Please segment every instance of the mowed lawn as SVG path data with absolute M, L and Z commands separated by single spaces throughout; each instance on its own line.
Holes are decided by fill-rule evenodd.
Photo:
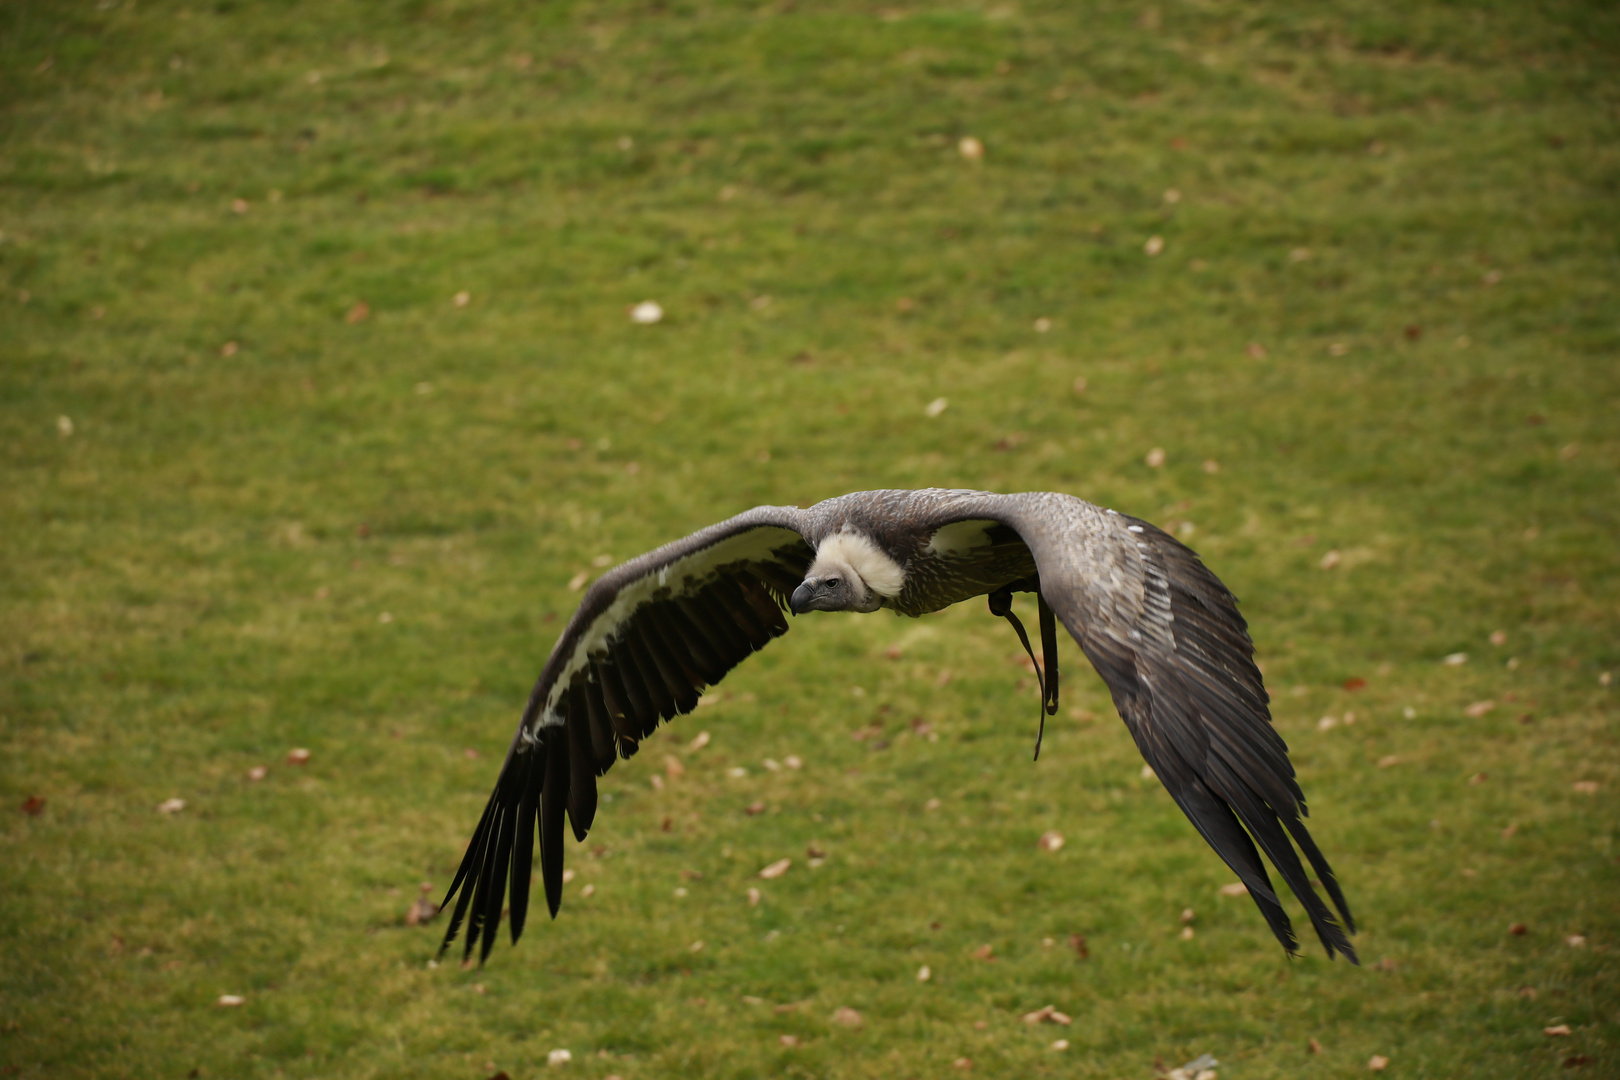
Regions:
M 0 11 L 0 1076 L 39 1077 L 1153 1077 L 1207 1052 L 1226 1078 L 1387 1077 L 1611 1077 L 1620 1072 L 1620 556 L 1620 13 L 1606 3 L 825 3 L 195 2 L 11 2 Z M 1307 928 L 1292 962 L 1137 755 L 1100 682 L 1065 638 L 1063 705 L 1032 764 L 1038 695 L 1011 631 L 976 602 L 927 619 L 810 615 L 602 781 L 605 799 L 554 923 L 539 914 L 482 969 L 431 963 L 444 920 L 406 925 L 418 896 L 442 896 L 483 805 L 529 687 L 590 574 L 757 503 L 805 503 L 857 489 L 934 486 L 1066 491 L 1155 521 L 1187 540 L 1241 597 L 1319 838 L 1359 918 L 1362 967 L 1326 961 Z M 1021 1019 L 1050 1004 L 1073 1023 Z

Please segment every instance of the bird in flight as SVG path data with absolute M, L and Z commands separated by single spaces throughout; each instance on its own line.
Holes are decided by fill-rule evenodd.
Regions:
M 915 617 L 984 595 L 993 614 L 1008 617 L 1033 661 L 1033 648 L 1010 606 L 1013 592 L 1036 593 L 1042 644 L 1042 718 L 1058 709 L 1057 621 L 1061 621 L 1104 680 L 1144 759 L 1205 840 L 1238 876 L 1284 949 L 1294 955 L 1298 943 L 1259 853 L 1262 849 L 1303 906 L 1330 959 L 1338 951 L 1355 964 L 1354 923 L 1333 871 L 1304 826 L 1305 802 L 1282 739 L 1273 728 L 1253 647 L 1234 597 L 1189 548 L 1149 523 L 1064 494 L 930 489 L 857 492 L 804 508 L 760 506 L 621 564 L 592 584 L 553 649 L 528 700 L 497 782 L 442 906 L 457 898 L 439 954 L 466 928 L 465 957 L 488 959 L 505 906 L 514 944 L 525 926 L 537 835 L 541 881 L 552 917 L 561 907 L 565 815 L 577 842 L 585 839 L 597 809 L 597 778 L 665 722 L 696 707 L 702 691 L 790 627 L 784 612 L 891 610 Z M 1302 851 L 1338 914 L 1319 897 L 1293 844 Z

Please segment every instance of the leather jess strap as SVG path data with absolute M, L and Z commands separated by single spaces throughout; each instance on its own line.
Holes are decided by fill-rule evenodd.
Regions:
M 1006 586 L 988 595 L 988 604 L 991 614 L 1005 618 L 1009 621 L 1030 659 L 1041 691 L 1040 719 L 1033 759 L 1038 761 L 1044 730 L 1045 717 L 1056 713 L 1059 699 L 1059 676 L 1055 614 L 1039 591 L 1038 582 L 1026 591 L 1034 591 L 1037 597 L 1039 626 L 1042 644 L 1042 659 L 1037 661 L 1029 638 L 1022 623 L 1012 611 L 1012 586 Z M 1027 586 L 1032 583 L 1015 583 Z

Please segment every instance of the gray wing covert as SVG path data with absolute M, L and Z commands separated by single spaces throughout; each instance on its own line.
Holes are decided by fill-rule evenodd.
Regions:
M 541 846 L 541 878 L 553 918 L 561 901 L 565 813 L 577 840 L 583 840 L 595 816 L 598 779 L 618 757 L 629 758 L 659 723 L 694 709 L 702 691 L 789 627 L 783 609 L 814 555 L 803 535 L 803 514 L 792 507 L 760 507 L 616 567 L 592 586 L 553 649 L 529 699 L 498 780 L 442 906 L 460 893 L 439 953 L 447 949 L 465 918 L 467 957 L 482 941 L 480 960 L 489 956 L 510 884 L 509 927 L 514 943 L 525 925 L 536 835 Z

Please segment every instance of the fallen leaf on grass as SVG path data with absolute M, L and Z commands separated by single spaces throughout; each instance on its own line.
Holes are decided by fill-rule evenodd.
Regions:
M 591 884 L 586 884 L 581 890 L 579 895 L 583 898 L 588 898 L 594 895 L 595 887 L 593 883 Z
M 1482 700 L 1469 705 L 1463 710 L 1469 718 L 1480 718 L 1491 712 L 1496 706 L 1496 702 L 1492 700 Z
M 1220 469 L 1220 465 L 1215 459 L 1206 459 L 1202 464 L 1202 468 L 1205 473 L 1211 475 L 1219 474 Z
M 368 304 L 363 301 L 359 301 L 350 308 L 345 316 L 345 321 L 352 326 L 368 319 L 371 312 Z
M 306 748 L 293 748 L 288 754 L 285 761 L 290 765 L 295 765 L 299 766 L 307 764 L 311 758 L 311 751 Z
M 971 161 L 978 161 L 983 158 L 985 150 L 983 143 L 976 137 L 970 135 L 960 138 L 958 145 L 959 154 L 965 159 Z
M 1375 1054 L 1369 1060 L 1366 1067 L 1371 1071 L 1383 1071 L 1389 1065 L 1389 1059 L 1382 1055 Z
M 1048 830 L 1039 837 L 1037 844 L 1040 851 L 1055 852 L 1064 847 L 1065 839 L 1061 834 L 1054 830 Z
M 1261 343 L 1255 342 L 1250 342 L 1245 349 L 1246 354 L 1251 358 L 1256 359 L 1263 359 L 1267 354 L 1267 350 Z
M 1585 794 L 1595 794 L 1599 789 L 1599 785 L 1596 781 L 1586 780 L 1574 782 L 1572 786 L 1574 791 Z
M 238 1007 L 245 1003 L 245 998 L 239 995 L 229 994 L 223 994 L 218 997 L 215 1004 L 219 1007 L 223 1007 L 227 1008 Z
M 669 778 L 674 779 L 684 775 L 685 771 L 685 767 L 681 761 L 672 755 L 665 755 L 663 764 L 665 773 Z
M 571 591 L 578 591 L 584 588 L 589 580 L 590 576 L 588 571 L 581 570 L 573 575 L 568 581 L 566 587 Z
M 1064 1051 L 1068 1049 L 1070 1045 L 1069 1041 L 1065 1039 L 1058 1039 L 1050 1044 L 1050 1048 L 1055 1051 Z
M 1469 658 L 1467 653 L 1461 652 L 1447 655 L 1441 663 L 1448 666 L 1460 666 L 1466 664 Z
M 916 980 L 919 982 L 925 982 L 930 981 L 932 973 L 931 968 L 927 965 L 923 965 L 918 970 L 916 974 Z
M 255 782 L 264 780 L 268 774 L 268 769 L 264 766 L 261 765 L 250 768 L 247 774 L 250 781 Z
M 1050 331 L 1052 327 L 1052 323 L 1051 319 L 1043 316 L 1037 318 L 1034 322 L 1033 327 L 1036 332 L 1044 334 Z
M 1078 958 L 1082 960 L 1089 960 L 1089 950 L 1087 940 L 1083 935 L 1075 934 L 1070 934 L 1069 943 L 1076 953 Z
M 1374 969 L 1385 972 L 1392 972 L 1396 970 L 1397 966 L 1395 962 L 1391 959 L 1386 957 L 1372 965 Z
M 1161 236 L 1155 235 L 1149 238 L 1145 243 L 1143 249 L 1145 254 L 1150 257 L 1155 257 L 1163 251 L 1165 243 Z
M 754 816 L 764 813 L 767 805 L 762 801 L 756 801 L 745 807 L 745 813 L 749 816 Z
M 942 414 L 948 407 L 948 399 L 944 397 L 939 397 L 930 402 L 925 408 L 925 415 L 931 418 L 936 418 Z
M 1396 755 L 1386 755 L 1378 760 L 1377 765 L 1380 768 L 1388 768 L 1400 763 L 1400 758 Z
M 1592 1059 L 1588 1056 L 1584 1055 L 1571 1055 L 1563 1060 L 1562 1066 L 1567 1069 L 1584 1066 L 1591 1063 Z
M 1365 688 L 1367 684 L 1367 679 L 1360 677 L 1349 677 L 1342 684 L 1342 688 L 1346 691 L 1351 692 L 1355 692 Z
M 1342 556 L 1338 550 L 1329 550 L 1321 559 L 1319 564 L 1322 569 L 1327 570 L 1333 569 L 1340 563 Z
M 1180 936 L 1181 940 L 1192 940 L 1195 936 L 1195 929 L 1191 926 L 1186 926 L 1181 929 Z
M 1586 938 L 1584 935 L 1576 934 L 1566 937 L 1565 944 L 1571 947 L 1583 947 L 1586 943 Z
M 1522 923 L 1517 922 L 1510 924 L 1508 930 L 1511 936 L 1525 936 L 1528 932 L 1528 927 Z
M 702 940 L 698 940 L 691 943 L 688 948 L 691 953 L 695 954 L 702 951 L 705 947 L 706 943 Z
M 567 1049 L 552 1049 L 547 1056 L 547 1062 L 548 1066 L 559 1066 L 570 1062 L 572 1058 L 571 1052 Z
M 171 814 L 178 812 L 184 809 L 186 805 L 185 800 L 178 798 L 170 798 L 159 804 L 157 809 L 160 813 Z
M 466 307 L 470 301 L 470 293 L 465 290 L 460 290 L 452 297 L 452 302 L 455 307 L 460 308 Z
M 1477 772 L 1468 778 L 1467 783 L 1472 786 L 1477 786 L 1485 783 L 1489 776 L 1484 772 Z
M 1144 459 L 1146 465 L 1153 468 L 1161 468 L 1165 463 L 1166 457 L 1166 453 L 1163 448 L 1155 447 L 1148 452 Z
M 790 769 L 797 770 L 801 768 L 803 764 L 802 759 L 795 755 L 789 755 L 783 759 L 783 764 Z
M 1150 765 L 1143 764 L 1139 776 L 1144 780 L 1150 780 L 1155 778 L 1156 774 Z
M 864 1020 L 861 1014 L 855 1009 L 845 1006 L 837 1009 L 832 1015 L 832 1022 L 846 1027 L 857 1028 L 863 1025 Z
M 1549 1037 L 1566 1037 L 1572 1035 L 1572 1030 L 1569 1025 L 1565 1024 L 1543 1027 L 1543 1034 Z
M 1316 1038 L 1313 1037 L 1308 1040 L 1307 1049 L 1308 1053 L 1315 1055 L 1319 1055 L 1323 1052 L 1323 1048 L 1321 1044 Z
M 798 1046 L 800 1041 L 796 1035 L 784 1034 L 779 1037 L 780 1046 L 790 1048 Z
M 30 816 L 38 817 L 47 803 L 45 799 L 36 795 L 31 795 L 22 802 L 20 806 L 21 811 Z
M 762 894 L 758 888 L 750 887 L 746 892 L 747 901 L 750 906 L 757 906 L 760 902 Z
M 436 916 L 439 910 L 438 906 L 424 894 L 415 900 L 407 911 L 405 917 L 405 926 L 414 927 L 430 921 Z
M 953 1061 L 953 1067 L 966 1071 L 970 1071 L 973 1067 L 973 1063 L 971 1059 L 964 1057 L 959 1057 Z
M 664 316 L 664 312 L 661 306 L 655 301 L 647 300 L 634 305 L 629 311 L 629 317 L 631 321 L 639 325 L 650 325 L 658 323 Z
M 711 739 L 710 733 L 705 730 L 698 733 L 688 744 L 687 749 L 691 751 L 701 750 L 709 744 Z
M 972 951 L 971 955 L 975 958 L 986 961 L 995 961 L 993 944 L 985 944 Z
M 1072 1018 L 1066 1014 L 1056 1010 L 1054 1006 L 1048 1005 L 1037 1010 L 1024 1014 L 1022 1018 L 1026 1024 L 1035 1025 L 1044 1022 L 1051 1022 L 1066 1026 L 1072 1023 Z
M 1218 890 L 1219 895 L 1231 897 L 1243 896 L 1248 894 L 1248 890 L 1245 884 L 1241 882 L 1234 882 L 1221 886 Z
M 785 874 L 792 864 L 791 858 L 783 858 L 768 865 L 759 871 L 758 876 L 763 879 L 775 879 Z

